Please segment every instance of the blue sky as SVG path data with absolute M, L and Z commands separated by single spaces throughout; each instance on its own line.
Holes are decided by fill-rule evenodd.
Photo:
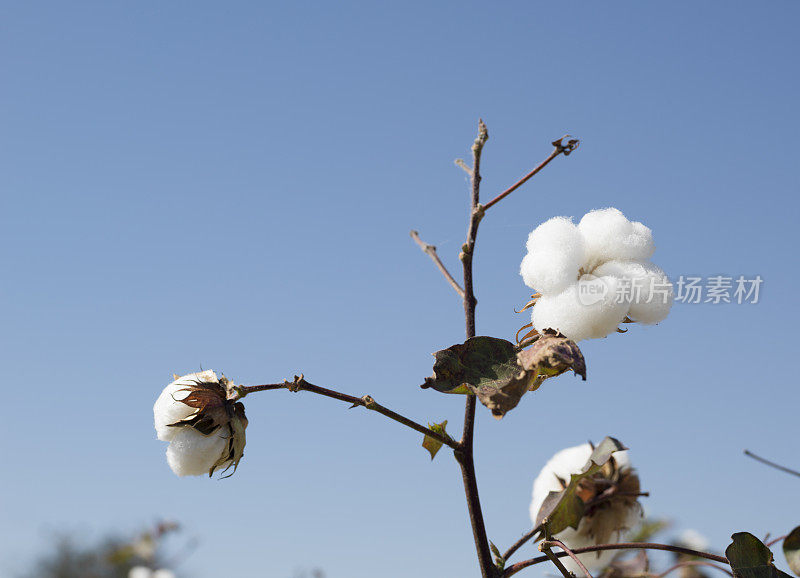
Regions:
M 1 203 L 0 354 L 7 377 L 0 507 L 0 576 L 15 576 L 46 544 L 53 531 L 68 531 L 88 541 L 106 531 L 131 532 L 160 517 L 177 518 L 202 545 L 181 568 L 185 576 L 285 577 L 299 567 L 321 566 L 331 578 L 477 575 L 457 465 L 444 451 L 432 464 L 415 434 L 377 416 L 310 395 L 269 392 L 248 398 L 248 446 L 237 476 L 223 481 L 174 478 L 152 429 L 152 403 L 172 374 L 211 367 L 244 384 L 272 382 L 303 372 L 311 382 L 375 399 L 420 421 L 448 419 L 458 430 L 464 400 L 417 387 L 431 371 L 431 352 L 463 340 L 462 306 L 407 234 L 417 228 L 454 270 L 465 231 L 468 185 L 452 159 L 466 156 L 480 116 L 492 135 L 484 154 L 484 199 L 495 195 L 549 153 L 551 140 L 569 131 L 584 144 L 492 210 L 482 224 L 475 262 L 479 333 L 511 338 L 526 316 L 513 313 L 530 295 L 517 273 L 528 231 L 547 218 L 612 205 L 655 230 L 656 262 L 671 275 L 762 275 L 764 283 L 758 305 L 677 304 L 664 324 L 581 344 L 590 370 L 587 383 L 565 376 L 530 395 L 500 423 L 479 407 L 476 448 L 477 471 L 491 540 L 504 547 L 527 529 L 530 486 L 541 465 L 558 449 L 612 433 L 628 445 L 648 491 L 647 511 L 703 533 L 721 550 L 734 530 L 779 534 L 798 524 L 797 480 L 746 459 L 744 447 L 797 468 L 797 412 L 800 402 L 793 365 L 798 277 L 795 257 L 799 184 L 794 137 L 798 130 L 797 24 L 800 8 L 795 2 L 391 2 L 319 2 L 26 2 L 0 6 Z

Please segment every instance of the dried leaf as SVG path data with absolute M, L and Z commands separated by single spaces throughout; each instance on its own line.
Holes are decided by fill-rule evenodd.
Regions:
M 461 344 L 457 344 L 435 353 L 434 375 L 426 379 L 423 388 L 432 388 L 444 393 L 474 394 L 498 419 L 517 406 L 522 396 L 529 391 L 535 391 L 547 377 L 552 377 L 571 369 L 585 378 L 586 372 L 584 358 L 574 342 L 552 331 L 541 337 L 531 349 L 521 352 L 510 341 L 486 336 L 473 337 Z
M 547 377 L 555 377 L 569 370 L 582 377 L 586 381 L 586 367 L 584 358 L 576 343 L 553 329 L 545 329 L 539 339 L 529 348 L 519 353 L 517 357 L 518 364 L 526 371 L 537 371 L 539 375 Z
M 557 492 L 551 492 L 545 499 L 538 513 L 536 525 L 544 527 L 544 535 L 549 536 L 558 533 L 569 527 L 577 529 L 578 525 L 586 510 L 586 504 L 580 493 L 586 489 L 581 486 L 581 482 L 590 478 L 602 470 L 610 461 L 614 452 L 628 449 L 613 437 L 606 437 L 593 451 L 587 464 L 580 473 L 571 475 L 569 482 L 564 490 Z
M 783 551 L 789 567 L 795 575 L 800 576 L 800 525 L 792 530 L 783 542 Z
M 429 451 L 431 456 L 432 461 L 443 445 L 444 444 L 440 441 L 425 434 L 422 444 L 422 447 Z M 435 432 L 445 436 L 450 439 L 451 439 L 446 430 L 447 420 L 442 421 L 444 422 L 438 423 L 428 424 L 429 429 Z
M 771 551 L 755 536 L 746 532 L 732 534 L 732 542 L 728 547 L 725 553 L 736 578 L 778 578 L 789 577 L 789 575 L 779 570 L 773 563 L 774 558 Z

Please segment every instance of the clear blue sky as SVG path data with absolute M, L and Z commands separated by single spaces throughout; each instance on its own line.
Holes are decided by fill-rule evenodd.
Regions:
M 288 577 L 296 567 L 322 566 L 331 578 L 477 575 L 457 465 L 445 452 L 431 464 L 416 434 L 374 415 L 309 395 L 271 392 L 248 398 L 248 445 L 239 472 L 230 480 L 178 479 L 170 472 L 152 428 L 152 402 L 173 374 L 211 367 L 244 384 L 276 381 L 303 371 L 311 382 L 374 398 L 419 420 L 447 420 L 459 429 L 463 399 L 418 389 L 431 367 L 430 352 L 463 340 L 462 306 L 407 234 L 416 227 L 454 269 L 466 227 L 467 185 L 452 159 L 467 155 L 480 116 L 492 134 L 484 156 L 484 195 L 493 196 L 548 154 L 550 141 L 568 131 L 584 140 L 577 154 L 557 162 L 491 212 L 481 227 L 476 263 L 479 333 L 511 338 L 526 316 L 513 313 L 530 295 L 517 274 L 527 232 L 544 219 L 612 205 L 653 228 L 658 249 L 653 259 L 671 275 L 760 275 L 765 279 L 758 305 L 677 305 L 662 325 L 583 344 L 590 380 L 561 377 L 528 398 L 500 423 L 481 407 L 477 427 L 477 467 L 490 537 L 503 547 L 527 529 L 531 482 L 546 458 L 562 447 L 613 434 L 627 444 L 650 496 L 647 510 L 705 534 L 721 549 L 734 530 L 781 533 L 800 523 L 796 480 L 743 457 L 745 447 L 796 468 L 799 396 L 796 378 L 798 171 L 798 4 L 794 2 L 526 2 L 24 2 L 0 6 L 1 251 L 0 354 L 5 375 L 0 575 L 10 578 L 43 549 L 52 530 L 67 530 L 88 539 L 109 530 L 129 532 L 162 516 L 177 519 L 202 543 L 182 569 L 186 577 Z

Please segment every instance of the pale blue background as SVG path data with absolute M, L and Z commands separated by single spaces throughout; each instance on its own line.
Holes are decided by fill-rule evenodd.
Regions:
M 312 395 L 271 392 L 248 398 L 248 446 L 238 474 L 229 480 L 176 479 L 152 430 L 151 403 L 173 373 L 212 367 L 245 384 L 276 381 L 302 371 L 313 382 L 375 399 L 420 420 L 449 419 L 458 431 L 464 400 L 417 388 L 431 370 L 430 352 L 463 339 L 462 306 L 407 234 L 416 227 L 454 269 L 465 230 L 468 185 L 452 159 L 466 155 L 481 115 L 492 133 L 483 160 L 487 201 L 549 153 L 551 140 L 568 131 L 583 139 L 583 146 L 491 211 L 481 227 L 476 263 L 479 333 L 511 338 L 526 316 L 513 313 L 530 295 L 517 274 L 527 232 L 544 219 L 612 205 L 654 228 L 658 248 L 654 260 L 672 275 L 763 275 L 760 305 L 678 305 L 663 325 L 583 344 L 590 381 L 564 376 L 529 397 L 501 423 L 479 408 L 477 466 L 490 538 L 505 547 L 528 527 L 529 486 L 545 459 L 562 447 L 613 433 L 630 446 L 648 491 L 647 511 L 703 533 L 720 549 L 734 530 L 781 533 L 800 523 L 798 480 L 744 458 L 744 447 L 799 468 L 796 373 L 798 172 L 797 2 L 754 2 L 130 2 L 5 2 L 0 9 L 2 173 L 0 319 L 4 392 L 0 575 L 12 576 L 44 549 L 52 531 L 67 529 L 88 540 L 109 530 L 130 532 L 162 516 L 180 520 L 202 545 L 181 569 L 185 577 L 286 577 L 299 567 L 322 566 L 330 577 L 475 576 L 477 571 L 457 466 L 448 454 L 431 463 L 417 435 L 378 416 Z

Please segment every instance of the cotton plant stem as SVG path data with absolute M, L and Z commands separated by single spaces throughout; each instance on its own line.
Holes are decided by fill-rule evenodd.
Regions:
M 473 447 L 476 395 L 468 395 L 466 399 L 463 431 L 460 447 L 454 454 L 460 466 L 470 520 L 481 572 L 483 578 L 493 578 L 497 572 L 491 554 L 480 502 L 474 464 Z M 463 304 L 465 313 L 466 335 L 468 339 L 476 335 L 475 313 L 476 301 L 474 294 L 473 283 L 472 257 L 479 223 L 483 215 L 483 210 L 479 203 L 480 181 L 480 164 L 482 149 L 488 139 L 488 132 L 485 124 L 480 119 L 478 135 L 472 146 L 473 165 L 470 173 L 471 183 L 471 210 L 466 243 L 462 247 L 462 251 L 459 257 L 462 263 L 464 286 Z
M 462 288 L 449 272 L 439 257 L 435 246 L 424 242 L 419 236 L 418 232 L 416 230 L 412 230 L 410 234 L 413 240 L 420 246 L 421 250 L 429 256 L 448 282 L 462 299 L 464 298 L 464 291 Z
M 281 383 L 246 386 L 237 386 L 232 400 L 236 401 L 251 393 L 262 391 L 285 389 L 295 392 L 306 391 L 348 403 L 353 407 L 359 406 L 379 413 L 426 436 L 430 437 L 454 449 L 460 449 L 460 444 L 448 436 L 438 433 L 377 403 L 371 396 L 367 395 L 360 398 L 311 384 L 302 375 L 295 377 L 294 381 L 285 381 Z
M 773 462 L 772 462 L 753 453 L 748 450 L 744 450 L 744 454 L 764 464 L 789 474 L 800 477 L 800 472 L 791 469 Z
M 669 551 L 712 560 L 724 564 L 730 564 L 726 557 L 704 552 L 698 551 L 687 548 L 665 544 L 639 542 L 629 543 L 603 544 L 573 549 L 574 554 L 612 550 L 639 549 L 647 549 Z M 503 578 L 507 578 L 528 567 L 545 562 L 549 561 L 548 556 L 541 556 L 527 560 L 522 561 L 507 567 L 502 574 Z M 567 552 L 561 552 L 554 555 L 558 557 L 568 556 Z
M 543 542 L 542 543 L 541 547 L 546 547 L 549 551 L 552 546 L 557 546 L 567 554 L 576 564 L 581 570 L 587 578 L 593 578 L 589 571 L 573 551 L 567 547 L 564 543 L 556 539 L 551 539 Z
M 704 561 L 685 561 L 676 564 L 664 571 L 658 574 L 650 575 L 653 578 L 663 578 L 674 571 L 687 566 L 702 566 L 714 568 L 733 577 L 734 573 L 723 567 L 713 563 Z

